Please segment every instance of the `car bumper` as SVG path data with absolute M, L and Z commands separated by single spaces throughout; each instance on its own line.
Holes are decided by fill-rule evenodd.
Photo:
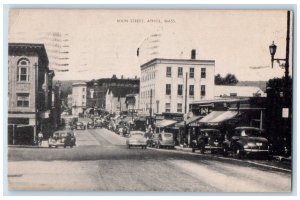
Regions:
M 160 145 L 163 146 L 175 146 L 175 143 L 174 142 L 170 143 L 165 142 L 161 142 Z
M 255 149 L 244 149 L 244 152 L 247 154 L 269 154 L 270 152 L 270 150 Z

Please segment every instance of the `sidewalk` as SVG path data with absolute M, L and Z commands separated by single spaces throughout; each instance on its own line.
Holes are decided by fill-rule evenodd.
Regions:
M 8 147 L 21 148 L 48 148 L 48 140 L 43 140 L 41 146 L 35 145 L 8 145 Z

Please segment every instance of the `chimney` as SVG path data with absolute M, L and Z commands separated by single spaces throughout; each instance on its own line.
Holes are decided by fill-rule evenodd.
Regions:
M 135 76 L 135 79 L 137 79 L 137 76 Z
M 117 79 L 117 76 L 114 74 L 113 73 L 112 79 Z
M 196 50 L 194 49 L 192 49 L 191 54 L 191 59 L 196 59 Z
M 123 79 L 123 75 L 121 75 L 121 79 Z

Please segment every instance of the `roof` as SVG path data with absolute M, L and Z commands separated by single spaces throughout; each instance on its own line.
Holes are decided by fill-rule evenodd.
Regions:
M 215 61 L 213 60 L 205 60 L 187 59 L 171 59 L 159 58 L 155 58 L 147 62 L 140 66 L 142 68 L 143 68 L 150 65 L 155 64 L 162 63 L 166 63 L 170 64 L 172 63 L 181 64 L 189 62 L 187 63 L 190 65 L 197 65 L 201 64 L 210 65 L 215 65 Z
M 109 90 L 109 93 L 113 92 L 114 97 L 126 97 L 127 94 L 137 93 L 139 92 L 139 88 L 128 87 L 124 86 L 115 86 L 111 87 L 108 87 L 110 88 L 106 90 Z
M 75 82 L 77 83 L 73 83 L 72 86 L 83 86 L 81 85 L 86 86 L 87 85 L 86 82 Z
M 33 54 L 38 54 L 38 55 L 43 62 L 44 62 L 48 69 L 48 66 L 49 62 L 48 57 L 44 44 L 32 43 L 9 43 L 8 45 L 8 49 L 9 55 L 15 55 L 24 54 L 28 55 Z
M 215 85 L 215 90 L 214 88 L 215 95 L 216 97 L 221 96 L 231 96 L 231 94 L 236 94 L 237 97 L 252 97 L 256 95 L 254 94 L 260 94 L 260 96 L 266 96 L 266 95 L 259 87 L 251 86 L 235 86 L 219 85 Z

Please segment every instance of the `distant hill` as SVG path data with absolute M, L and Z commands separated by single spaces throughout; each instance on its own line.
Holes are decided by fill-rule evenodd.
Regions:
M 258 87 L 262 90 L 265 91 L 266 89 L 266 85 L 267 81 L 240 81 L 235 85 L 240 86 L 254 86 Z

